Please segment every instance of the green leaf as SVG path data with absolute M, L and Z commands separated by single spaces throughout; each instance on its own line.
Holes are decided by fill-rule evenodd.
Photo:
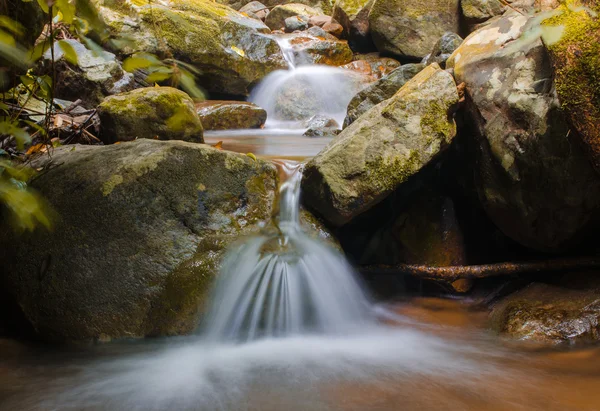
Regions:
M 0 134 L 10 135 L 14 137 L 17 144 L 17 147 L 19 150 L 23 150 L 25 144 L 30 142 L 31 140 L 29 133 L 24 129 L 20 127 L 16 124 L 12 122 L 8 121 L 0 122 Z
M 41 42 L 40 42 L 33 47 L 29 53 L 31 61 L 35 62 L 36 61 L 40 59 L 49 48 L 50 46 L 49 42 L 45 41 Z
M 154 73 L 150 73 L 146 78 L 147 83 L 154 83 L 164 81 L 168 79 L 172 76 L 172 73 L 168 72 L 152 72 Z
M 40 224 L 49 229 L 51 228 L 51 222 L 48 213 L 48 208 L 42 197 L 35 191 L 22 184 L 11 179 L 0 179 L 0 203 L 4 205 L 12 215 L 12 222 L 16 230 L 21 231 L 32 231 Z
M 37 1 L 39 5 L 45 13 L 49 13 L 49 7 L 46 1 L 47 0 L 37 0 Z
M 203 90 L 197 86 L 195 78 L 192 74 L 184 70 L 181 70 L 181 74 L 179 79 L 181 86 L 192 98 L 201 99 L 205 99 L 206 96 Z
M 75 7 L 67 0 L 55 0 L 55 7 L 54 9 L 56 14 L 59 10 L 62 14 L 63 18 L 63 22 L 67 24 L 71 24 L 75 16 Z
M 19 36 L 23 34 L 24 32 L 24 27 L 19 23 L 13 20 L 6 16 L 2 15 L 0 15 L 0 27 L 4 27 L 5 28 L 14 34 Z
M 137 53 L 127 59 L 123 63 L 123 69 L 129 72 L 132 72 L 139 69 L 144 69 L 149 68 L 153 66 L 162 66 L 163 64 L 157 57 L 151 54 L 147 53 Z
M 89 50 L 91 50 L 95 56 L 100 57 L 105 57 L 105 53 L 104 49 L 95 42 L 87 37 L 80 34 L 79 39 L 79 40 L 83 42 Z
M 76 65 L 78 61 L 78 57 L 76 52 L 72 45 L 67 41 L 63 40 L 58 41 L 58 45 L 63 52 L 64 54 L 65 59 L 70 63 Z
M 27 54 L 27 50 L 21 46 L 16 43 L 13 36 L 9 34 L 4 31 L 0 30 L 0 56 L 16 67 L 25 68 L 29 66 L 30 60 Z

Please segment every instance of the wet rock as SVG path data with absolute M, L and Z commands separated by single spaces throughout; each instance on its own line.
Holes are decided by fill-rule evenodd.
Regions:
M 100 17 L 106 21 L 113 37 L 126 38 L 130 41 L 119 51 L 126 56 L 136 52 L 148 52 L 160 55 L 166 54 L 164 48 L 177 59 L 197 67 L 201 73 L 197 77 L 198 83 L 208 91 L 234 95 L 248 95 L 249 87 L 273 71 L 287 67 L 280 49 L 275 40 L 264 34 L 270 32 L 269 28 L 259 21 L 244 15 L 228 7 L 210 1 L 190 0 L 171 0 L 138 6 L 98 0 Z
M 336 135 L 339 129 L 339 124 L 333 119 L 326 116 L 320 115 L 316 115 L 307 121 L 305 125 L 307 129 L 304 134 L 304 136 L 312 137 L 316 137 L 331 136 Z
M 332 2 L 329 0 L 263 0 L 262 2 L 270 9 L 271 9 L 279 5 L 296 4 L 303 4 L 314 8 L 318 10 L 323 14 L 331 14 L 332 6 Z M 225 4 L 231 7 L 236 10 L 240 10 L 244 5 L 248 4 L 250 0 L 218 0 L 218 3 Z
M 361 52 L 366 52 L 375 50 L 375 46 L 371 38 L 369 22 L 369 13 L 373 4 L 374 0 L 336 0 L 334 5 L 332 17 L 340 22 L 344 30 L 343 33 L 344 38 L 347 38 L 353 50 Z
M 585 289 L 572 289 L 558 286 L 539 283 L 535 283 L 507 297 L 496 305 L 491 314 L 491 326 L 494 331 L 517 339 L 546 344 L 593 342 L 600 340 L 600 287 L 596 280 L 596 284 Z M 598 273 L 592 273 L 593 277 Z
M 317 37 L 311 35 L 307 32 L 292 34 L 290 38 L 290 44 L 294 53 L 295 59 L 298 64 L 318 64 L 335 66 L 339 66 L 352 62 L 353 54 L 346 41 L 342 41 L 332 36 L 327 38 Z
M 96 107 L 106 96 L 132 90 L 135 86 L 134 76 L 124 71 L 115 55 L 105 51 L 102 55 L 98 55 L 88 49 L 81 43 L 76 40 L 61 40 L 74 50 L 77 56 L 77 60 L 75 64 L 68 62 L 59 43 L 55 44 L 54 51 L 56 79 L 54 92 L 56 97 L 74 101 L 80 98 L 87 107 Z M 51 76 L 52 70 L 50 49 L 44 55 L 41 70 Z
M 476 182 L 482 203 L 491 219 L 506 235 L 523 245 L 541 251 L 556 251 L 575 246 L 583 235 L 595 226 L 600 204 L 600 182 L 569 126 L 556 95 L 552 81 L 554 74 L 539 36 L 520 36 L 527 29 L 528 17 L 514 13 L 500 18 L 471 34 L 448 60 L 447 67 L 453 67 L 457 83 L 464 82 L 466 86 L 468 119 L 476 129 Z
M 462 44 L 463 40 L 460 36 L 454 33 L 448 32 L 443 35 L 438 41 L 434 47 L 432 51 L 422 62 L 427 65 L 434 63 L 438 63 L 442 68 L 445 68 L 446 61 L 455 50 Z
M 481 23 L 493 17 L 498 16 L 504 13 L 505 7 L 500 0 L 461 0 L 461 9 L 464 17 L 470 24 Z
M 340 24 L 333 22 L 329 22 L 331 23 L 327 23 L 321 27 L 325 30 L 325 31 L 338 38 L 340 38 L 343 32 L 343 28 Z
M 267 114 L 265 110 L 250 102 L 230 101 L 216 101 L 212 100 L 198 103 L 195 106 L 204 130 L 250 129 L 253 128 L 259 128 L 263 126 L 267 118 Z
M 13 294 L 40 336 L 49 340 L 70 341 L 168 335 L 191 333 L 197 326 L 209 286 L 217 272 L 225 247 L 240 236 L 256 230 L 259 222 L 269 219 L 276 181 L 276 171 L 272 164 L 243 155 L 215 149 L 209 146 L 178 141 L 141 140 L 109 146 L 68 146 L 56 148 L 50 161 L 45 155 L 38 166 L 48 161 L 53 163 L 32 184 L 49 202 L 60 216 L 53 231 L 40 230 L 14 240 L 9 230 L 0 230 L 1 277 L 4 285 Z
M 193 100 L 184 92 L 170 87 L 150 87 L 138 89 L 108 97 L 97 107 L 101 123 L 101 139 L 107 144 L 119 141 L 130 141 L 140 138 L 164 140 L 181 140 L 203 143 L 203 128 L 195 109 Z
M 378 79 L 383 77 L 387 75 L 397 68 L 401 66 L 400 62 L 392 58 L 386 57 L 382 57 L 379 53 L 375 52 L 376 53 L 359 54 L 355 54 L 354 61 L 364 61 L 368 63 L 371 67 L 373 76 Z
M 290 17 L 299 16 L 305 16 L 307 17 L 324 14 L 321 11 L 306 5 L 297 3 L 292 3 L 274 7 L 270 12 L 265 21 L 266 25 L 273 30 L 280 29 L 285 27 L 285 20 Z
M 285 19 L 284 24 L 286 33 L 290 33 L 296 31 L 302 31 L 308 29 L 309 25 L 309 18 L 306 16 L 293 16 Z
M 329 145 L 307 164 L 303 181 L 304 202 L 311 209 L 317 212 L 333 225 L 342 225 L 381 201 L 391 192 L 435 158 L 449 144 L 456 134 L 456 129 L 452 114 L 458 101 L 456 86 L 451 75 L 433 64 L 422 71 L 405 85 L 391 98 L 374 107 L 338 135 Z
M 264 22 L 269 12 L 269 8 L 262 3 L 257 1 L 252 1 L 239 9 L 240 13 L 245 13 Z
M 378 104 L 394 96 L 397 91 L 421 71 L 425 66 L 422 64 L 408 64 L 398 68 L 374 83 L 364 89 L 354 96 L 348 105 L 347 114 L 343 124 L 345 129 L 362 115 Z
M 558 10 L 559 14 L 543 23 L 543 27 L 547 34 L 544 38 L 545 47 L 549 52 L 554 70 L 557 95 L 562 107 L 565 112 L 570 123 L 577 132 L 591 158 L 593 164 L 596 170 L 600 173 L 600 21 L 597 16 L 592 16 L 589 11 L 575 8 L 570 4 L 563 6 Z M 591 0 L 590 5 L 596 4 L 595 12 L 600 14 L 600 2 Z
M 373 41 L 380 52 L 415 58 L 423 58 L 432 50 L 439 38 L 447 32 L 460 32 L 459 0 L 452 0 L 448 1 L 434 0 L 425 2 L 421 0 L 375 0 L 369 15 L 369 22 Z

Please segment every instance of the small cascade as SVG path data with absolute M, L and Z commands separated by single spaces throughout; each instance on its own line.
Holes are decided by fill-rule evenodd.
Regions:
M 288 70 L 278 70 L 271 73 L 262 80 L 254 89 L 249 97 L 249 101 L 265 109 L 268 115 L 265 128 L 284 129 L 306 129 L 306 121 L 316 115 L 322 115 L 334 119 L 339 125 L 343 124 L 348 104 L 354 95 L 359 91 L 361 84 L 355 73 L 335 67 L 323 65 L 307 64 L 310 60 L 306 54 L 294 50 L 292 43 L 293 35 L 278 35 L 274 37 L 278 42 L 288 66 Z
M 278 211 L 274 214 L 273 225 L 260 235 L 249 238 L 231 249 L 226 256 L 216 286 L 205 330 L 208 339 L 218 341 L 244 341 L 267 337 L 279 337 L 312 333 L 325 334 L 337 334 L 374 322 L 370 305 L 352 269 L 340 252 L 305 233 L 300 226 L 299 218 L 301 167 L 282 164 L 282 169 L 286 177 L 279 190 Z

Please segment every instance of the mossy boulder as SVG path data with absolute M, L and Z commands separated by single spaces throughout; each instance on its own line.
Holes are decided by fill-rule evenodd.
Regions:
M 582 238 L 596 227 L 600 209 L 600 181 L 580 146 L 575 133 L 570 128 L 556 94 L 553 82 L 554 72 L 535 27 L 536 21 L 515 12 L 499 18 L 471 34 L 448 60 L 447 65 L 453 67 L 457 83 L 464 82 L 466 87 L 468 120 L 475 128 L 474 138 L 476 175 L 476 183 L 483 206 L 494 223 L 508 236 L 526 247 L 548 252 L 560 251 L 577 245 Z
M 422 58 L 430 52 L 440 37 L 446 32 L 460 32 L 460 0 L 432 0 L 428 1 L 416 0 L 375 0 L 369 15 L 369 21 L 372 38 L 377 48 L 380 52 L 415 58 Z
M 270 9 L 280 5 L 284 5 L 293 3 L 296 4 L 303 4 L 314 8 L 318 10 L 324 14 L 331 14 L 332 8 L 332 0 L 264 0 L 261 2 Z M 253 0 L 217 0 L 218 3 L 224 4 L 229 6 L 236 10 L 240 10 L 240 9 Z
M 461 7 L 462 13 L 468 23 L 473 24 L 483 22 L 493 17 L 503 14 L 505 10 L 505 5 L 499 0 L 461 0 Z
M 106 51 L 99 55 L 87 49 L 82 43 L 72 39 L 60 40 L 66 43 L 74 50 L 77 57 L 77 63 L 68 62 L 63 50 L 59 43 L 55 43 L 54 52 L 55 66 L 52 68 L 51 54 L 49 49 L 45 54 L 41 65 L 42 71 L 51 76 L 55 70 L 56 78 L 54 92 L 56 97 L 73 101 L 81 99 L 86 107 L 96 107 L 106 96 L 131 90 L 135 87 L 135 83 L 133 74 L 125 72 L 114 54 Z
M 390 98 L 403 86 L 422 70 L 426 66 L 422 64 L 408 64 L 398 68 L 374 83 L 364 89 L 355 95 L 348 105 L 346 117 L 344 121 L 344 127 L 347 127 L 362 115 L 378 104 Z
M 237 95 L 247 95 L 251 86 L 272 71 L 287 67 L 280 49 L 275 40 L 264 34 L 271 32 L 261 21 L 251 18 L 228 7 L 208 0 L 172 0 L 138 6 L 131 5 L 123 0 L 96 0 L 100 16 L 106 21 L 111 30 L 113 36 L 130 40 L 120 52 L 127 55 L 137 52 L 148 52 L 167 57 L 172 57 L 195 66 L 201 72 L 197 77 L 198 83 L 208 91 Z
M 207 130 L 247 129 L 254 128 L 259 128 L 263 126 L 267 118 L 267 114 L 265 110 L 252 103 L 236 101 L 211 101 L 200 102 L 195 105 L 198 114 L 201 120 L 203 128 Z
M 375 0 L 336 0 L 334 5 L 332 17 L 340 23 L 344 29 L 343 34 L 344 38 L 348 39 L 351 46 L 355 51 L 366 52 L 375 50 L 375 46 L 372 41 L 371 36 L 368 16 L 374 1 Z
M 164 140 L 181 140 L 203 143 L 203 127 L 195 109 L 193 100 L 184 92 L 170 87 L 146 87 L 108 97 L 97 107 L 101 123 L 101 139 L 107 144 L 119 141 L 130 141 L 141 138 Z
M 265 20 L 265 23 L 270 29 L 275 30 L 285 28 L 285 20 L 290 17 L 299 16 L 303 16 L 307 17 L 319 15 L 323 15 L 323 13 L 319 10 L 301 3 L 289 3 L 291 4 L 280 5 L 276 6 L 270 11 Z
M 567 116 L 570 123 L 577 132 L 589 154 L 596 170 L 600 172 L 600 20 L 598 16 L 600 12 L 600 2 L 594 0 L 589 2 L 589 6 L 595 10 L 578 8 L 580 1 L 570 1 L 560 7 L 556 16 L 543 22 L 543 26 L 547 35 L 543 37 L 554 68 L 556 89 L 560 103 Z
M 53 231 L 40 230 L 15 238 L 10 230 L 0 230 L 1 277 L 4 288 L 12 293 L 40 336 L 49 340 L 70 341 L 184 334 L 193 331 L 197 326 L 208 288 L 218 270 L 221 256 L 228 245 L 242 235 L 256 230 L 259 223 L 270 218 L 277 173 L 272 164 L 243 155 L 216 149 L 206 145 L 174 141 L 141 140 L 108 146 L 66 146 L 55 149 L 52 158 L 44 157 L 35 165 L 46 169 L 30 184 L 46 198 L 57 214 Z
M 449 145 L 456 133 L 456 128 L 452 115 L 459 98 L 455 83 L 451 75 L 434 63 L 422 71 L 406 84 L 391 98 L 375 106 L 338 135 L 330 144 L 306 165 L 302 186 L 305 204 L 334 225 L 342 225 L 375 205 L 432 160 Z
M 582 343 L 597 343 L 600 339 L 600 284 L 596 281 L 584 288 L 576 287 L 568 287 L 538 283 L 534 283 L 500 301 L 494 308 L 490 317 L 492 329 L 496 332 L 517 339 L 547 345 Z M 597 273 L 590 273 L 589 276 L 597 276 Z

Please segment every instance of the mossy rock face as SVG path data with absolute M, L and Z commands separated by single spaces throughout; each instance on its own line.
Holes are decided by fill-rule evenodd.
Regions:
M 417 58 L 422 58 L 430 53 L 438 39 L 446 32 L 459 32 L 460 8 L 460 0 L 432 0 L 428 1 L 416 0 L 375 0 L 369 15 L 369 22 L 372 37 L 378 51 L 392 54 Z
M 588 1 L 588 7 L 593 8 L 597 16 L 592 16 L 589 10 L 582 9 L 576 7 L 582 3 L 578 1 L 569 1 L 559 8 L 559 14 L 552 18 L 543 22 L 543 26 L 550 34 L 544 37 L 546 49 L 549 51 L 554 69 L 556 89 L 560 103 L 566 113 L 570 123 L 577 132 L 591 157 L 594 167 L 600 173 L 600 19 L 598 15 L 600 11 L 600 1 Z M 556 36 L 551 32 L 556 31 Z
M 579 240 L 597 225 L 600 202 L 600 181 L 581 148 L 575 133 L 570 128 L 555 92 L 553 81 L 554 71 L 536 30 L 529 30 L 530 18 L 514 13 L 499 18 L 471 34 L 448 60 L 447 65 L 453 67 L 457 83 L 465 82 L 469 120 L 475 126 L 476 183 L 483 206 L 492 220 L 506 235 L 525 246 L 542 251 L 557 251 L 576 246 Z
M 312 16 L 323 15 L 321 11 L 301 3 L 289 3 L 291 4 L 280 5 L 276 6 L 270 11 L 265 20 L 265 23 L 270 29 L 275 30 L 285 28 L 285 20 L 290 17 L 299 16 L 304 16 L 308 17 Z
M 280 5 L 284 5 L 293 3 L 296 4 L 302 4 L 319 10 L 320 13 L 328 15 L 331 14 L 332 8 L 332 0 L 264 0 L 260 2 L 270 9 Z M 236 10 L 240 10 L 244 6 L 253 0 L 217 0 L 218 3 L 224 4 L 231 7 Z
M 451 115 L 458 100 L 456 85 L 451 75 L 433 64 L 422 71 L 405 85 L 391 98 L 375 106 L 344 130 L 321 152 L 307 164 L 303 181 L 304 202 L 312 210 L 320 214 L 332 225 L 341 225 L 374 206 L 424 166 L 432 161 L 454 138 L 457 129 Z
M 108 146 L 66 146 L 54 150 L 50 166 L 31 183 L 47 199 L 58 215 L 52 232 L 41 230 L 16 238 L 6 229 L 0 236 L 3 285 L 14 295 L 27 317 L 41 336 L 49 340 L 70 341 L 189 333 L 197 326 L 208 287 L 217 272 L 221 256 L 227 246 L 239 236 L 256 230 L 259 223 L 270 218 L 277 176 L 275 167 L 269 163 L 243 155 L 215 149 L 209 146 L 178 141 L 141 140 Z
M 85 107 L 96 107 L 106 96 L 131 90 L 135 87 L 134 76 L 124 71 L 113 53 L 105 52 L 101 55 L 96 55 L 77 40 L 70 39 L 61 41 L 68 43 L 73 49 L 77 56 L 77 63 L 73 64 L 67 61 L 59 44 L 55 44 L 54 51 L 56 79 L 54 92 L 56 97 L 73 101 L 80 99 L 84 102 Z M 44 72 L 51 76 L 53 72 L 50 49 L 44 55 L 41 67 Z
M 195 109 L 193 100 L 184 92 L 170 87 L 147 87 L 107 97 L 98 107 L 101 124 L 101 138 L 106 144 L 118 141 L 130 141 L 141 138 L 164 140 L 182 140 L 203 143 L 203 128 Z
M 271 32 L 263 23 L 240 13 L 226 6 L 207 0 L 174 0 L 138 7 L 125 4 L 117 1 L 97 0 L 101 17 L 106 21 L 115 37 L 127 37 L 132 40 L 131 44 L 123 49 L 121 53 L 148 52 L 164 56 L 172 56 L 197 67 L 201 73 L 198 77 L 198 83 L 208 91 L 239 95 L 248 95 L 249 87 L 272 71 L 286 67 L 285 61 L 277 42 L 264 34 Z
M 539 283 L 535 283 L 522 290 L 510 295 L 495 306 L 490 317 L 491 327 L 495 332 L 519 339 L 537 343 L 554 345 L 559 344 L 590 343 L 600 341 L 600 285 L 596 282 L 585 289 L 569 288 Z M 597 273 L 590 273 L 590 276 L 597 276 Z
M 252 128 L 259 128 L 263 126 L 267 118 L 267 114 L 265 110 L 252 103 L 235 101 L 206 101 L 201 103 L 196 103 L 196 109 L 205 130 L 249 129 Z
M 422 64 L 407 64 L 396 69 L 386 76 L 361 91 L 350 101 L 347 111 L 347 115 L 344 121 L 344 127 L 347 127 L 362 115 L 378 104 L 390 98 L 403 86 L 422 70 L 426 66 Z
M 500 0 L 461 0 L 461 8 L 463 15 L 469 23 L 477 23 L 485 21 L 493 17 L 503 14 L 505 10 L 505 7 Z

